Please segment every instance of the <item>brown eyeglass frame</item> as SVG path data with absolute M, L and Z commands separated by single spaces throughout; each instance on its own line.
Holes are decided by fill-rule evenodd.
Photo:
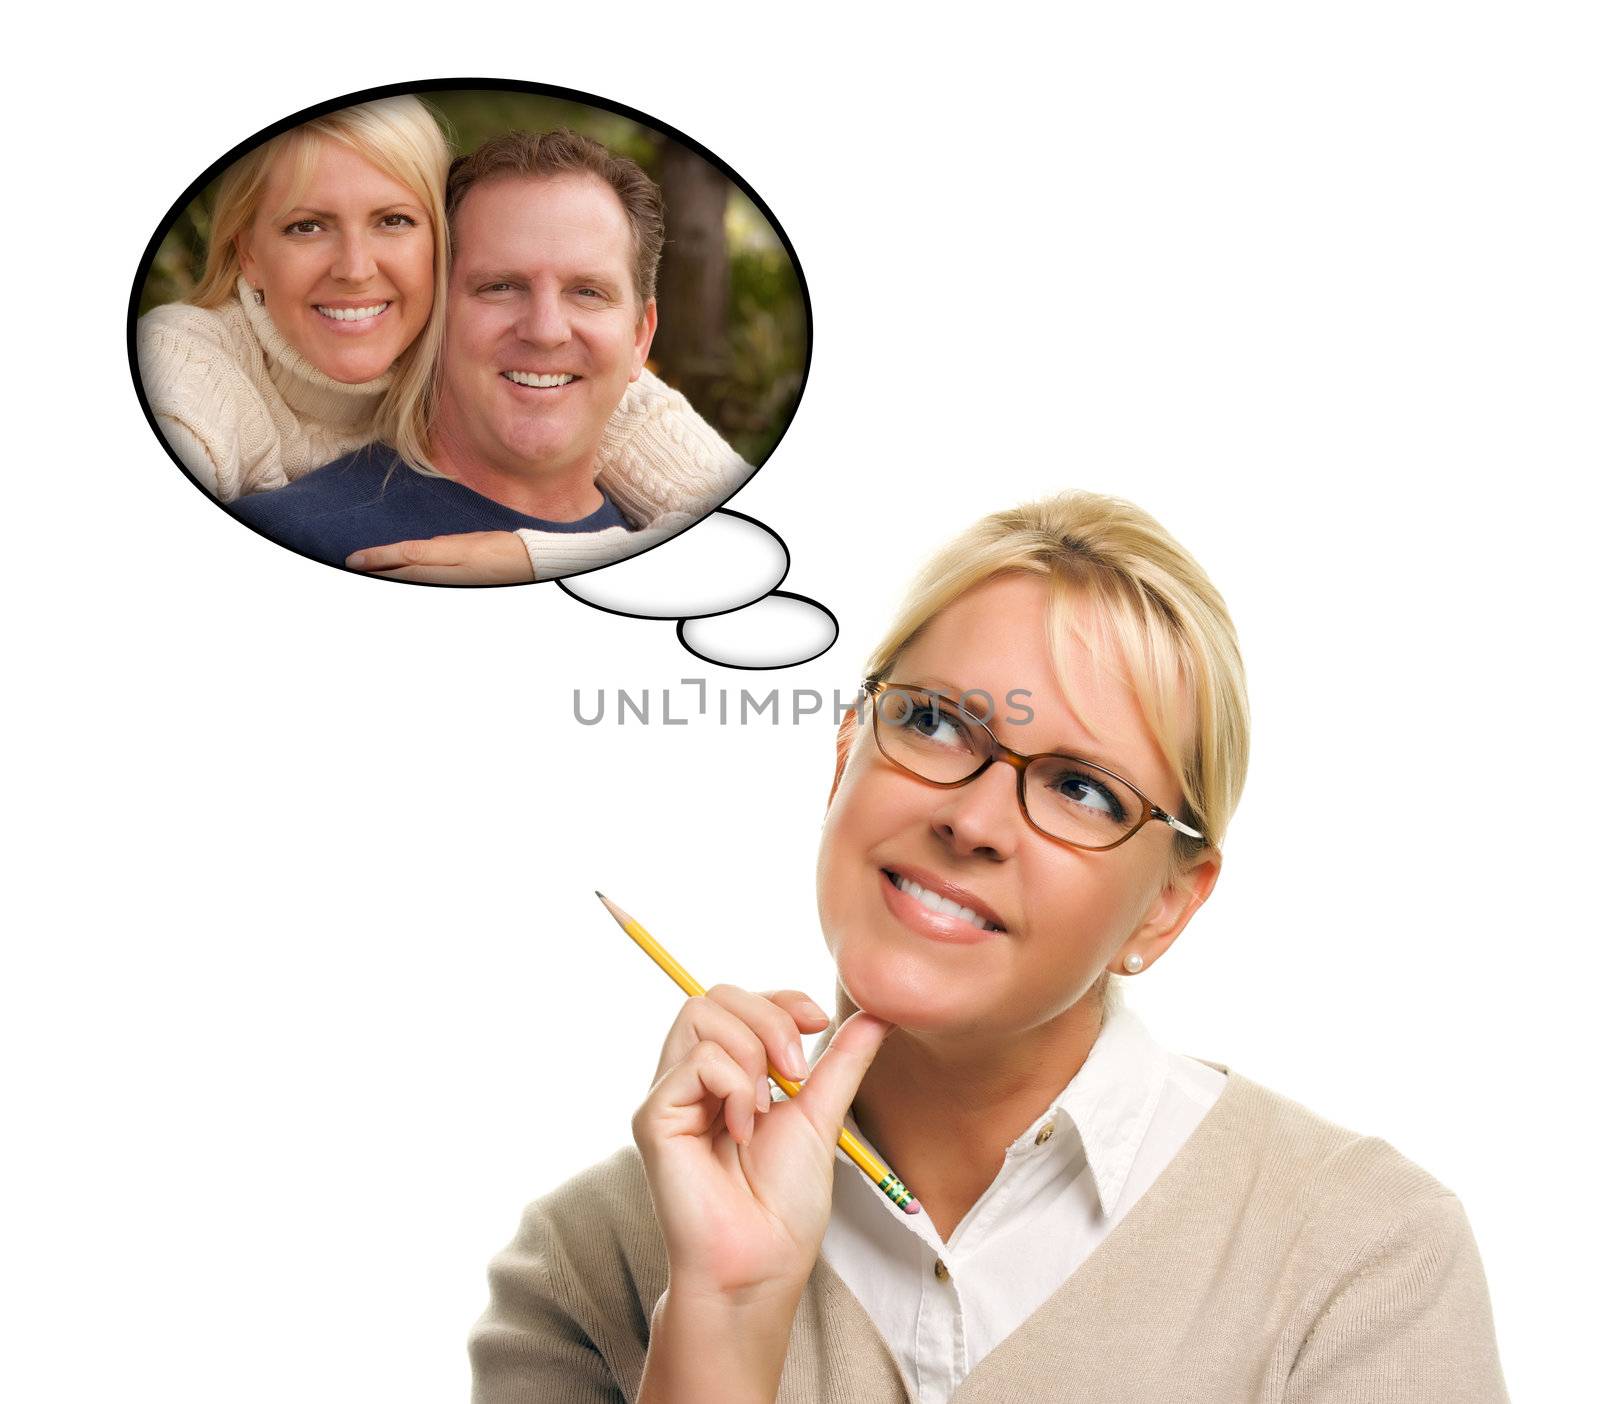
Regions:
M 1000 742 L 988 724 L 945 696 L 928 687 L 868 679 L 861 688 L 869 703 L 886 692 L 932 697 L 949 703 L 987 736 L 991 752 L 972 773 L 959 781 L 935 781 L 908 767 L 885 749 L 878 731 L 879 713 L 876 705 L 871 705 L 874 742 L 883 758 L 898 769 L 925 784 L 944 789 L 960 788 L 979 778 L 998 758 L 1015 768 L 1018 806 L 1029 826 L 1042 837 L 1065 846 L 1092 852 L 1109 851 L 1128 841 L 1152 820 L 1162 822 L 1181 834 L 1205 842 L 1203 834 L 1152 803 L 1135 784 L 1105 767 L 1063 752 L 1020 753 Z M 1137 796 L 1144 809 L 1137 822 L 1123 836 L 1111 844 L 1096 846 L 1077 843 L 1048 832 L 1032 819 L 1025 800 L 1025 772 L 1031 761 L 1047 758 L 1063 759 L 1116 780 Z

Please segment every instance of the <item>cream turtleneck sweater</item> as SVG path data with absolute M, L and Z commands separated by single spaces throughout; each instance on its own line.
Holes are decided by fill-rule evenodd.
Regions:
M 372 440 L 374 420 L 393 373 L 354 386 L 337 382 L 310 364 L 284 338 L 241 278 L 237 297 L 218 309 L 171 303 L 151 311 L 137 322 L 138 363 L 149 406 L 170 448 L 196 480 L 223 502 L 286 484 Z M 538 579 L 550 579 L 614 561 L 673 534 L 718 505 L 754 472 L 679 393 L 647 371 L 627 391 L 602 433 L 597 482 L 641 530 L 629 534 L 618 528 L 591 534 L 520 532 Z

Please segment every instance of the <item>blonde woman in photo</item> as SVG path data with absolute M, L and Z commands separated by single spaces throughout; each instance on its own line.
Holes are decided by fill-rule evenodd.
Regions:
M 390 441 L 411 470 L 435 475 L 421 437 L 443 335 L 449 242 L 443 195 L 451 154 L 437 120 L 418 98 L 403 95 L 321 116 L 268 141 L 231 166 L 220 183 L 203 274 L 190 300 L 156 308 L 138 321 L 137 346 L 141 378 L 155 420 L 173 453 L 202 486 L 223 502 L 278 489 L 372 441 Z M 752 471 L 680 395 L 645 369 L 605 426 L 597 481 L 635 526 L 657 527 L 659 533 L 476 532 L 401 545 L 378 558 L 390 577 L 464 584 L 501 583 L 563 575 L 634 550 L 718 504 Z
M 534 1203 L 491 1273 L 491 1302 L 471 1341 L 478 1404 L 751 1401 L 812 1404 L 1042 1400 L 1180 1404 L 1501 1404 L 1505 1400 L 1484 1273 L 1461 1203 L 1444 1186 L 1383 1141 L 1342 1129 L 1224 1065 L 1166 1051 L 1120 999 L 1120 982 L 1148 978 L 1213 891 L 1246 771 L 1250 727 L 1243 664 L 1227 607 L 1197 562 L 1148 514 L 1115 499 L 1075 492 L 983 519 L 935 557 L 867 665 L 861 715 L 843 724 L 816 875 L 820 929 L 838 973 L 833 1016 L 794 989 L 760 994 L 722 985 L 682 1006 L 632 1126 L 635 1144 Z M 835 1147 L 845 1126 L 918 1196 L 921 1212 L 908 1216 Z M 768 1063 L 804 1084 L 793 1100 L 769 1090 Z M 828 1030 L 808 1067 L 799 1037 Z

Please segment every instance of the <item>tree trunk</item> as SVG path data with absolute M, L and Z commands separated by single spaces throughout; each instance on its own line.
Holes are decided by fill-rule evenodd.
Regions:
M 724 176 L 695 154 L 669 141 L 663 143 L 658 175 L 666 203 L 666 241 L 658 281 L 658 328 L 651 355 L 663 379 L 684 393 L 698 412 L 715 425 L 731 360 L 729 329 L 730 269 L 725 227 L 728 186 Z

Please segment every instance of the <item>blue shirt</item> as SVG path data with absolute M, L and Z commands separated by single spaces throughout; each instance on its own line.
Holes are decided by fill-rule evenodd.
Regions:
M 519 513 L 452 480 L 427 476 L 411 470 L 388 445 L 374 442 L 281 488 L 239 499 L 230 509 L 237 518 L 277 543 L 313 559 L 339 566 L 355 551 L 404 541 L 465 532 L 529 529 L 548 532 L 590 533 L 616 527 L 633 530 L 614 502 L 601 488 L 602 506 L 589 516 L 570 522 L 549 521 Z

